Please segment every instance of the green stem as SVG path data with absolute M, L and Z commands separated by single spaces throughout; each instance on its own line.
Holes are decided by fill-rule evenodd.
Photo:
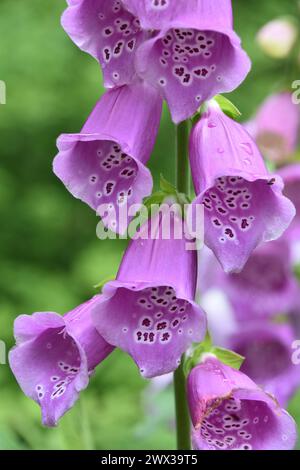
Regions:
M 176 419 L 177 441 L 177 450 L 189 450 L 191 446 L 190 441 L 190 420 L 187 402 L 186 389 L 186 381 L 183 369 L 183 356 L 182 362 L 174 374 L 174 387 L 175 399 Z M 190 173 L 188 155 L 188 142 L 190 126 L 189 121 L 185 121 L 177 126 L 176 135 L 176 162 L 176 179 L 177 191 L 188 194 L 189 190 Z
M 176 185 L 179 192 L 185 193 L 189 196 L 190 172 L 188 154 L 188 147 L 189 137 L 190 125 L 189 121 L 184 121 L 177 126 L 176 131 Z

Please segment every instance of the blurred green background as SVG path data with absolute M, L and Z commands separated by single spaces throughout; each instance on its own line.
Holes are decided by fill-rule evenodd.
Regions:
M 52 173 L 51 164 L 56 152 L 55 141 L 60 132 L 78 132 L 94 104 L 103 91 L 101 76 L 96 61 L 76 48 L 60 26 L 60 16 L 66 5 L 64 0 L 0 0 L 0 80 L 5 80 L 7 87 L 7 104 L 0 107 L 0 221 L 0 339 L 5 341 L 8 350 L 13 344 L 12 330 L 14 318 L 19 314 L 47 310 L 64 313 L 94 294 L 94 285 L 115 273 L 125 247 L 124 242 L 96 240 L 97 218 L 87 206 L 72 198 Z M 7 365 L 0 365 L 0 449 L 155 449 L 174 448 L 172 389 L 154 399 L 144 391 L 148 384 L 140 378 L 135 365 L 124 353 L 116 351 L 97 370 L 91 384 L 73 410 L 63 418 L 58 429 L 45 429 L 41 426 L 38 406 L 23 396 L 11 374 Z M 233 0 L 236 29 L 253 61 L 253 69 L 246 81 L 231 97 L 247 119 L 266 95 L 276 90 L 285 73 L 281 65 L 267 58 L 259 51 L 254 39 L 257 30 L 267 21 L 279 15 L 296 13 L 297 0 Z M 171 181 L 174 174 L 173 127 L 166 111 L 151 163 L 156 185 L 161 171 Z M 300 396 L 291 403 L 291 411 L 300 424 Z

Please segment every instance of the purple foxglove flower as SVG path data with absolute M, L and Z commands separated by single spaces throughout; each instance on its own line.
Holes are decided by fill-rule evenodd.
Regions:
M 296 216 L 291 224 L 289 228 L 286 232 L 286 236 L 293 241 L 300 241 L 300 164 L 293 164 L 282 168 L 279 172 L 279 174 L 282 178 L 284 182 L 285 186 L 284 190 L 284 194 L 292 201 L 296 208 Z
M 264 244 L 254 250 L 243 269 L 240 273 L 225 274 L 218 263 L 214 261 L 212 253 L 207 254 L 200 266 L 198 281 L 200 296 L 215 289 L 219 289 L 225 293 L 231 304 L 236 320 L 242 322 L 271 317 L 280 314 L 289 312 L 294 306 L 299 295 L 297 283 L 293 272 L 291 260 L 291 252 L 289 244 L 283 239 L 266 244 Z
M 295 336 L 292 329 L 289 325 L 264 323 L 261 322 L 244 328 L 244 326 L 228 339 L 226 346 L 245 357 L 245 361 L 242 365 L 240 370 L 261 386 L 268 392 L 275 396 L 282 407 L 286 406 L 288 401 L 296 391 L 300 384 L 299 366 L 293 364 L 291 359 L 292 353 L 292 346 Z
M 223 275 L 223 286 L 231 302 L 235 309 L 236 316 L 241 322 L 250 318 L 255 318 L 272 316 L 287 312 L 292 308 L 298 295 L 298 286 L 292 268 L 290 246 L 283 240 L 282 240 L 259 246 L 251 255 L 244 268 L 240 273 L 227 276 Z
M 77 0 L 69 1 L 69 5 L 62 17 L 62 26 L 73 41 L 80 49 L 90 54 L 98 60 L 102 67 L 105 87 L 110 88 L 131 83 L 135 76 L 135 70 L 134 63 L 136 50 L 139 45 L 148 34 L 141 30 L 139 20 L 126 10 L 124 8 L 121 1 L 117 0 Z
M 295 338 L 300 338 L 300 288 L 299 290 L 299 295 L 297 296 L 295 304 L 291 309 L 289 313 L 289 319 L 292 326 L 294 333 Z
M 107 205 L 108 215 L 106 219 L 107 225 L 111 230 L 122 233 L 127 229 L 128 219 L 120 217 L 120 213 L 127 210 L 127 205 L 141 204 L 143 198 L 149 195 L 152 190 L 152 177 L 150 172 L 145 166 L 150 156 L 159 127 L 162 105 L 162 100 L 154 89 L 138 81 L 136 84 L 108 91 L 99 101 L 79 134 L 65 134 L 59 137 L 58 144 L 59 153 L 54 160 L 54 172 L 62 181 L 74 197 L 82 200 L 95 210 L 99 209 L 103 205 Z
M 194 301 L 197 271 L 197 257 L 195 251 L 186 250 L 186 238 L 173 236 L 183 225 L 182 219 L 175 214 L 160 210 L 149 223 L 143 223 L 138 236 L 132 240 L 123 258 L 116 280 L 108 283 L 104 286 L 102 299 L 95 307 L 92 313 L 96 327 L 105 340 L 130 354 L 138 366 L 142 375 L 147 378 L 165 374 L 172 371 L 178 367 L 181 356 L 193 342 L 200 342 L 205 335 L 206 325 L 205 315 L 201 309 Z M 170 235 L 168 238 L 162 233 L 170 215 Z
M 292 450 L 296 442 L 297 432 L 294 420 L 285 410 L 281 409 L 278 403 L 273 397 L 262 390 L 248 377 L 243 373 L 223 364 L 215 358 L 207 358 L 204 362 L 194 368 L 188 378 L 188 397 L 190 411 L 194 427 L 193 434 L 193 445 L 196 450 Z
M 291 93 L 287 92 L 283 92 L 278 94 L 272 95 L 262 104 L 250 127 L 248 126 L 250 133 L 256 141 L 263 155 L 270 160 L 279 163 L 285 162 L 296 150 L 299 139 L 300 121 L 300 117 L 299 106 L 293 103 Z
M 244 80 L 250 69 L 250 61 L 246 53 L 242 50 L 240 40 L 232 28 L 232 9 L 230 0 L 186 0 L 182 1 L 174 0 L 124 0 L 124 4 L 139 18 L 142 28 L 159 30 L 158 34 L 143 42 L 136 52 L 136 67 L 138 75 L 157 88 L 169 106 L 173 121 L 177 123 L 191 117 L 199 107 L 201 103 L 219 93 L 232 91 Z
M 283 185 L 282 179 L 278 176 L 269 174 L 259 151 L 249 135 L 242 126 L 225 115 L 215 102 L 211 102 L 200 120 L 193 128 L 190 139 L 190 159 L 194 185 L 197 196 L 193 204 L 203 204 L 205 216 L 205 242 L 212 250 L 226 272 L 237 272 L 242 269 L 254 248 L 264 241 L 269 241 L 279 238 L 289 225 L 295 214 L 295 208 L 289 199 L 282 195 Z
M 99 301 L 100 296 L 95 296 L 94 298 L 71 311 L 63 317 L 54 312 L 39 312 L 32 315 L 20 315 L 15 322 L 15 329 L 16 347 L 10 351 L 9 360 L 11 369 L 24 393 L 38 403 L 41 407 L 43 424 L 47 426 L 55 426 L 60 418 L 72 407 L 78 398 L 80 391 L 87 387 L 89 378 L 95 367 L 109 355 L 113 349 L 97 332 L 92 324 L 90 313 L 93 305 Z

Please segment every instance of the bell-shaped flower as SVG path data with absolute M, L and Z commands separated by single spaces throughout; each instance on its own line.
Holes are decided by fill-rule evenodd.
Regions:
M 214 289 L 218 289 L 227 297 L 233 310 L 235 319 L 240 322 L 270 318 L 283 313 L 288 313 L 293 309 L 299 295 L 298 288 L 292 265 L 292 251 L 285 238 L 259 246 L 254 250 L 240 273 L 225 274 L 218 263 L 214 259 L 212 253 L 205 252 L 205 256 L 200 266 L 198 278 L 198 289 L 201 296 L 210 291 L 214 294 Z
M 288 230 L 286 231 L 286 235 L 291 241 L 298 242 L 300 241 L 300 164 L 295 163 L 284 167 L 280 169 L 278 173 L 282 178 L 284 182 L 284 194 L 292 201 L 296 208 L 296 215 Z
M 131 241 L 122 261 L 116 280 L 108 283 L 104 286 L 102 299 L 94 308 L 92 313 L 95 326 L 106 341 L 121 348 L 132 356 L 143 376 L 148 378 L 165 374 L 172 371 L 178 367 L 182 355 L 192 343 L 201 341 L 205 335 L 206 327 L 205 315 L 202 310 L 194 301 L 197 272 L 197 256 L 195 250 L 187 250 L 187 241 L 184 234 L 182 218 L 164 204 L 153 218 L 141 225 L 140 231 Z
M 188 394 L 189 406 L 193 424 L 193 445 L 195 449 L 204 450 L 290 450 L 294 448 L 297 437 L 296 425 L 292 417 L 284 410 L 280 406 L 273 396 L 269 395 L 260 388 L 247 376 L 241 372 L 225 365 L 215 358 L 209 357 L 202 363 L 194 368 L 190 373 L 188 379 Z
M 113 348 L 96 332 L 91 319 L 91 310 L 94 304 L 99 301 L 100 296 L 95 296 L 94 298 L 71 311 L 63 317 L 53 312 L 39 312 L 32 315 L 22 315 L 16 318 L 14 332 L 17 345 L 10 351 L 9 358 L 10 367 L 24 393 L 41 406 L 43 424 L 47 426 L 55 426 L 60 418 L 72 407 L 78 398 L 80 392 L 88 386 L 89 378 L 96 366 L 100 363 L 112 352 Z
M 295 209 L 291 201 L 282 194 L 283 184 L 281 177 L 269 173 L 266 168 L 261 155 L 256 145 L 243 127 L 223 113 L 215 101 L 209 103 L 199 122 L 193 128 L 190 138 L 190 160 L 195 190 L 197 196 L 192 205 L 203 204 L 205 215 L 205 243 L 214 253 L 226 272 L 238 272 L 242 269 L 254 248 L 262 242 L 274 240 L 280 237 L 290 224 L 295 214 Z
M 247 55 L 242 49 L 240 40 L 233 30 L 232 19 L 232 9 L 230 0 L 186 0 L 182 1 L 174 0 L 124 0 L 124 3 L 133 14 L 139 18 L 142 29 L 158 30 L 157 34 L 146 40 L 140 45 L 136 53 L 136 69 L 140 77 L 157 88 L 169 106 L 173 121 L 177 123 L 191 117 L 203 102 L 222 92 L 229 92 L 238 87 L 250 70 L 250 61 Z
M 261 106 L 253 120 L 247 124 L 247 129 L 255 140 L 265 158 L 278 164 L 286 162 L 293 154 L 296 150 L 299 141 L 300 119 L 300 114 L 299 105 L 293 103 L 291 92 L 283 92 L 282 93 L 271 95 Z
M 65 11 L 62 17 L 62 26 L 73 41 L 79 48 L 95 57 L 102 66 L 104 82 L 105 88 L 110 88 L 126 84 L 130 84 L 136 75 L 134 66 L 135 54 L 137 47 L 148 34 L 141 30 L 139 20 L 126 10 L 120 0 L 74 0 L 68 2 L 68 7 Z
M 149 196 L 152 190 L 152 175 L 145 165 L 150 157 L 151 152 L 155 142 L 160 122 L 162 106 L 162 100 L 153 88 L 137 81 L 134 85 L 121 87 L 106 92 L 97 104 L 80 133 L 76 134 L 65 134 L 60 136 L 57 143 L 59 152 L 54 161 L 54 172 L 64 184 L 74 197 L 81 199 L 105 218 L 106 224 L 112 231 L 122 233 L 126 230 L 128 223 L 127 213 L 128 206 L 140 205 L 144 197 Z
M 291 327 L 287 324 L 274 324 L 263 322 L 259 322 L 239 329 L 227 340 L 227 347 L 246 358 L 240 370 L 261 386 L 268 392 L 275 396 L 282 407 L 286 406 L 289 400 L 296 391 L 300 384 L 299 365 L 293 364 L 291 359 L 292 353 L 292 345 L 295 339 L 294 333 Z
M 235 309 L 236 317 L 242 321 L 252 318 L 261 318 L 278 315 L 290 311 L 294 305 L 296 299 L 299 294 L 296 279 L 293 272 L 292 264 L 291 251 L 289 246 L 283 239 L 278 241 L 263 245 L 257 248 L 252 254 L 248 260 L 243 270 L 239 273 L 234 273 L 227 276 L 223 275 L 222 281 L 222 285 Z

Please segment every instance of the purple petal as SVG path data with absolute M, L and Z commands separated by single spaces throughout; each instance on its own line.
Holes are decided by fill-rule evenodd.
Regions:
M 192 343 L 203 339 L 206 327 L 206 322 L 204 313 L 193 301 L 195 293 L 196 271 L 196 251 L 186 251 L 185 239 L 148 239 L 137 239 L 131 242 L 124 256 L 116 281 L 106 284 L 103 291 L 103 299 L 94 307 L 93 316 L 95 325 L 100 334 L 110 343 L 123 349 L 132 356 L 144 377 L 152 377 L 165 374 L 172 371 L 178 367 L 181 356 Z M 174 253 L 176 253 L 176 263 L 174 263 Z
M 283 239 L 269 244 L 265 244 L 255 250 L 248 260 L 243 270 L 238 274 L 232 274 L 223 278 L 222 285 L 235 308 L 237 317 L 241 321 L 257 318 L 267 317 L 290 311 L 294 305 L 298 294 L 298 286 L 292 269 L 290 248 Z
M 87 387 L 90 375 L 98 364 L 107 357 L 113 349 L 96 331 L 91 322 L 90 311 L 94 303 L 98 301 L 100 296 L 96 297 L 62 317 L 52 312 L 46 312 L 36 313 L 31 316 L 22 315 L 15 320 L 15 333 L 17 346 L 10 351 L 9 360 L 11 369 L 24 393 L 38 403 L 41 407 L 43 423 L 47 426 L 55 426 L 60 418 L 73 406 L 79 395 L 80 391 Z
M 284 194 L 292 201 L 296 208 L 296 215 L 291 225 L 286 233 L 287 237 L 293 241 L 298 241 L 300 237 L 300 164 L 294 164 L 283 167 L 281 170 L 280 168 L 279 174 L 282 178 L 284 182 Z
M 95 307 L 94 314 L 95 325 L 104 338 L 130 354 L 135 361 L 142 375 L 147 378 L 165 374 L 176 369 L 180 363 L 180 358 L 192 343 L 201 341 L 204 335 L 205 325 L 203 312 L 193 301 L 179 297 L 173 287 L 156 283 L 136 283 L 132 285 L 117 281 L 107 284 L 104 292 L 105 300 Z
M 281 405 L 285 406 L 300 384 L 299 368 L 291 362 L 291 346 L 295 338 L 291 327 L 287 325 L 281 325 L 260 323 L 249 327 L 241 329 L 231 336 L 227 345 L 236 352 L 246 358 L 241 367 L 241 371 L 248 375 L 250 378 L 263 387 L 267 391 L 274 395 Z
M 244 374 L 221 363 L 216 359 L 210 358 L 192 370 L 188 379 L 188 389 L 190 409 L 195 427 L 193 431 L 193 442 L 194 448 L 204 450 L 277 450 L 292 449 L 296 443 L 297 433 L 294 420 L 286 411 L 282 410 L 274 399 L 258 387 Z
M 147 35 L 145 32 L 141 31 L 139 20 L 123 8 L 121 1 L 103 0 L 78 0 L 69 2 L 69 6 L 64 13 L 62 17 L 62 26 L 70 37 L 79 48 L 95 57 L 100 63 L 103 69 L 104 83 L 107 88 L 118 86 L 131 83 L 135 76 L 134 60 L 136 49 Z
M 265 319 L 293 309 L 299 296 L 297 283 L 293 272 L 290 247 L 283 238 L 260 246 L 254 250 L 241 272 L 234 274 L 225 274 L 209 249 L 205 250 L 201 257 L 201 261 L 198 276 L 198 288 L 201 296 L 206 292 L 212 292 L 212 295 L 216 296 L 214 289 L 218 289 L 227 296 L 231 303 L 237 320 L 243 324 L 252 320 Z
M 270 241 L 279 238 L 290 224 L 295 214 L 295 209 L 291 201 L 282 195 L 283 183 L 280 177 L 268 174 L 261 156 L 256 146 L 244 128 L 221 112 L 220 108 L 216 104 L 211 104 L 208 110 L 192 130 L 190 141 L 190 158 L 195 189 L 197 197 L 193 204 L 203 204 L 205 211 L 205 241 L 208 247 L 212 249 L 226 272 L 236 272 L 242 269 L 254 248 L 263 241 Z
M 162 102 L 155 90 L 142 83 L 136 83 L 135 85 L 122 87 L 108 92 L 101 98 L 87 121 L 80 134 L 62 135 L 58 140 L 59 153 L 54 161 L 54 172 L 61 179 L 73 196 L 82 200 L 95 210 L 104 218 L 103 222 L 113 231 L 123 233 L 128 226 L 127 203 L 140 205 L 144 197 L 148 196 L 152 190 L 152 180 L 151 173 L 145 166 L 150 156 L 156 137 L 160 122 Z M 128 127 L 128 116 L 131 116 L 131 123 Z

